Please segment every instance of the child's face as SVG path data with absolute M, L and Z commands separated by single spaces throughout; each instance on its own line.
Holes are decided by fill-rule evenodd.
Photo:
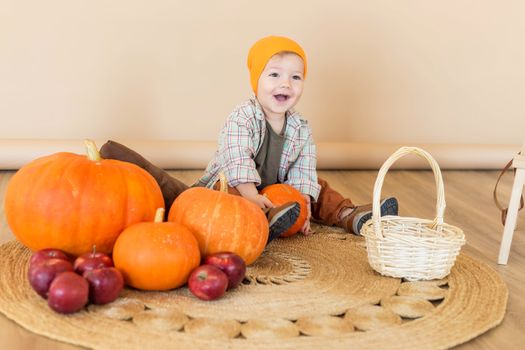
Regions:
M 304 64 L 302 60 L 298 55 L 291 53 L 275 54 L 267 63 L 258 81 L 257 98 L 263 109 L 267 117 L 283 117 L 288 110 L 296 105 L 302 95 L 303 89 L 303 82 Z

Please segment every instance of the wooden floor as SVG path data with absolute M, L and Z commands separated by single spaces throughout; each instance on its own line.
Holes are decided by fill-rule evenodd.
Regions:
M 492 200 L 492 192 L 498 173 L 494 171 L 443 171 L 447 204 L 445 219 L 447 223 L 461 227 L 465 231 L 467 242 L 463 252 L 488 264 L 498 272 L 509 288 L 509 298 L 507 312 L 502 324 L 473 340 L 456 348 L 459 349 L 521 349 L 525 343 L 525 300 L 522 296 L 525 278 L 525 210 L 519 215 L 518 228 L 514 236 L 508 265 L 502 266 L 496 264 L 499 246 L 503 227 L 500 221 L 500 215 Z M 383 188 L 383 195 L 395 195 L 400 203 L 400 215 L 430 218 L 435 217 L 435 189 L 433 174 L 429 171 L 390 171 L 385 180 Z M 377 171 L 320 171 L 318 174 L 344 195 L 351 198 L 357 204 L 370 202 Z M 0 314 L 0 349 L 79 349 L 77 347 L 51 340 L 31 333 L 16 324 Z M 0 243 L 14 239 L 4 219 L 3 200 L 0 204 Z M 503 180 L 500 189 L 502 203 L 507 203 L 512 185 L 512 175 L 510 172 Z M 172 175 L 189 184 L 198 177 L 201 171 L 171 171 Z M 0 172 L 0 198 L 3 199 L 7 183 L 14 172 Z

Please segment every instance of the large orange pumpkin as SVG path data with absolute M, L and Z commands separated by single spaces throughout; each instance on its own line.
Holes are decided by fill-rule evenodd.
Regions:
M 91 251 L 94 244 L 99 252 L 110 253 L 116 239 L 123 229 L 134 223 L 154 219 L 156 208 L 164 206 L 161 190 L 152 176 L 136 165 L 122 161 L 101 159 L 93 141 L 86 141 L 88 156 L 63 152 L 39 158 L 22 167 L 12 178 L 7 187 L 5 199 L 5 211 L 8 223 L 14 235 L 25 245 L 33 250 L 48 248 L 57 248 L 74 255 L 78 255 Z
M 117 239 L 113 252 L 113 259 L 115 266 L 123 274 L 126 284 L 142 290 L 168 290 L 184 285 L 187 281 L 192 270 L 200 265 L 200 254 L 197 240 L 187 228 L 180 224 L 172 222 L 163 222 L 164 214 L 164 209 L 160 207 L 154 221 L 135 224 L 125 229 Z
M 292 201 L 298 202 L 300 205 L 300 214 L 295 224 L 282 234 L 281 233 L 281 237 L 288 237 L 293 235 L 297 233 L 301 229 L 305 222 L 307 217 L 307 204 L 306 200 L 298 190 L 291 186 L 287 184 L 274 184 L 266 187 L 261 190 L 260 193 L 267 196 L 274 205 L 278 206 L 286 203 Z
M 260 256 L 266 245 L 269 233 L 268 221 L 260 207 L 240 196 L 233 195 L 227 193 L 224 177 L 221 177 L 221 190 L 217 191 L 201 187 L 190 188 L 177 197 L 169 211 L 168 220 L 182 224 L 190 229 L 197 239 L 202 257 L 219 252 L 228 251 L 236 253 L 249 265 Z

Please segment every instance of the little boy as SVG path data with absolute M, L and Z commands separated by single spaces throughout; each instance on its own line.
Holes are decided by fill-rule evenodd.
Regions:
M 286 37 L 270 36 L 257 41 L 250 49 L 247 62 L 250 73 L 250 80 L 254 95 L 249 100 L 235 108 L 227 120 L 220 134 L 218 150 L 196 185 L 210 187 L 216 186 L 219 172 L 224 172 L 229 183 L 231 193 L 239 194 L 264 209 L 274 207 L 269 199 L 257 193 L 264 187 L 276 183 L 286 183 L 299 190 L 308 203 L 308 217 L 300 232 L 306 235 L 310 234 L 310 216 L 324 224 L 341 226 L 350 232 L 358 234 L 363 223 L 371 218 L 371 205 L 356 207 L 350 200 L 344 198 L 330 187 L 326 181 L 317 178 L 316 169 L 316 149 L 308 123 L 293 109 L 302 95 L 304 82 L 307 72 L 307 60 L 303 49 L 294 41 Z M 297 218 L 299 209 L 297 203 L 291 203 L 280 210 L 279 214 L 292 226 Z M 397 215 L 398 205 L 396 198 L 389 198 L 381 202 L 381 215 Z
M 218 187 L 219 173 L 224 173 L 228 181 L 230 193 L 242 196 L 259 206 L 267 213 L 270 230 L 269 241 L 279 236 L 296 222 L 300 210 L 298 202 L 289 202 L 276 208 L 268 198 L 259 194 L 259 190 L 271 184 L 286 183 L 297 189 L 306 199 L 308 211 L 307 219 L 300 231 L 306 235 L 310 234 L 310 217 L 326 225 L 336 225 L 358 235 L 361 227 L 371 216 L 372 205 L 357 206 L 330 187 L 327 182 L 317 177 L 316 168 L 316 149 L 310 128 L 305 120 L 293 108 L 301 97 L 307 70 L 306 56 L 302 48 L 294 41 L 286 37 L 270 36 L 257 41 L 250 49 L 247 60 L 251 84 L 254 94 L 249 100 L 235 108 L 228 118 L 220 133 L 218 149 L 206 169 L 204 175 L 192 186 Z M 110 140 L 100 150 L 103 157 L 123 160 L 137 164 L 152 174 L 162 188 L 167 210 L 178 194 L 187 189 L 186 185 L 171 177 L 136 153 Z M 396 198 L 389 198 L 381 201 L 381 215 L 398 215 L 398 204 Z

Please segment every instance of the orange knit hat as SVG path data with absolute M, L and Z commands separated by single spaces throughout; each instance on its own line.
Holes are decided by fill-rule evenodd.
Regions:
M 306 77 L 307 67 L 306 55 L 300 45 L 294 41 L 288 38 L 279 36 L 268 36 L 257 41 L 251 48 L 248 54 L 247 63 L 250 74 L 251 85 L 254 92 L 257 96 L 257 91 L 258 81 L 261 74 L 270 58 L 276 54 L 285 51 L 294 53 L 301 57 L 304 63 L 304 77 Z

